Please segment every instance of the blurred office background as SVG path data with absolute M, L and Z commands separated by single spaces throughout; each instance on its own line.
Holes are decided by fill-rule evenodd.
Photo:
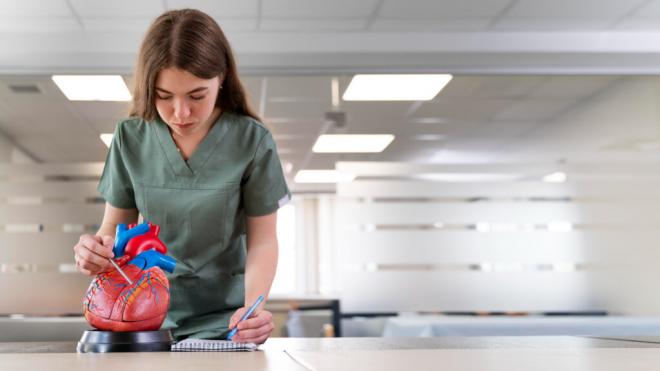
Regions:
M 127 101 L 69 100 L 54 82 L 53 75 L 119 75 L 129 87 L 136 51 L 150 20 L 169 8 L 195 7 L 214 15 L 235 49 L 244 83 L 260 116 L 273 132 L 294 199 L 279 214 L 280 263 L 269 306 L 276 316 L 276 336 L 611 335 L 660 335 L 660 109 L 660 0 L 362 0 L 252 0 L 194 1 L 1 0 L 0 13 L 0 340 L 76 340 L 84 328 L 81 300 L 90 278 L 74 272 L 72 247 L 81 233 L 93 233 L 101 220 L 104 202 L 95 190 L 115 124 L 127 113 Z M 451 74 L 445 87 L 431 97 L 353 100 L 345 92 L 360 74 Z M 360 154 L 371 144 L 358 137 L 358 149 L 314 149 L 321 135 L 386 135 L 382 148 Z M 395 93 L 413 90 L 386 83 Z

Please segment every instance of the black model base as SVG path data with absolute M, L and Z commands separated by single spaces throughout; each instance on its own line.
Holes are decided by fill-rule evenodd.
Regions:
M 146 352 L 171 351 L 171 345 L 175 343 L 170 330 L 123 332 L 119 332 L 92 330 L 87 330 L 83 334 L 76 348 L 78 353 L 96 353 L 119 352 Z

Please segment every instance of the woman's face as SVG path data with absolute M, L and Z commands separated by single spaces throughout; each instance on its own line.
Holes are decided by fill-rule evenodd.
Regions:
M 161 70 L 157 76 L 155 89 L 156 97 L 155 102 L 158 113 L 174 134 L 183 137 L 197 134 L 202 130 L 208 130 L 214 118 L 215 104 L 220 84 L 220 77 L 209 79 L 202 79 L 186 71 L 171 67 Z

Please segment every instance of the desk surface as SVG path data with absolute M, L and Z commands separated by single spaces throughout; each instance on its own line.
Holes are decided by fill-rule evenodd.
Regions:
M 517 370 L 594 370 L 605 371 L 618 369 L 635 370 L 659 369 L 660 361 L 660 338 L 656 344 L 649 338 L 635 340 L 559 336 L 555 337 L 470 337 L 412 338 L 337 338 L 315 339 L 273 338 L 261 347 L 262 351 L 239 353 L 138 353 L 76 354 L 74 342 L 14 343 L 0 343 L 0 369 L 55 370 L 93 370 L 97 371 L 145 368 L 153 371 L 190 369 L 201 370 L 323 370 L 361 370 L 368 369 L 391 370 L 409 369 L 414 370 Z

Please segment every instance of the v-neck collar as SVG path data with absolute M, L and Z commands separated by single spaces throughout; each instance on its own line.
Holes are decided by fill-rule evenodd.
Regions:
M 198 171 L 202 169 L 226 131 L 227 129 L 225 112 L 223 111 L 209 130 L 209 131 L 186 162 L 183 157 L 179 152 L 166 123 L 159 117 L 155 120 L 156 132 L 166 156 L 174 171 L 177 176 L 194 176 Z

